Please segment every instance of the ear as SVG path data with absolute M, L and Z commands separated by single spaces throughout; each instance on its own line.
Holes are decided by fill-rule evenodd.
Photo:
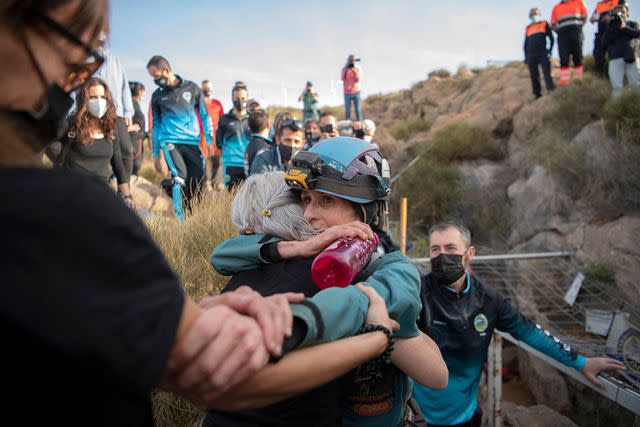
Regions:
M 470 263 L 473 259 L 475 257 L 476 251 L 474 246 L 470 246 L 467 252 L 467 254 L 469 262 Z

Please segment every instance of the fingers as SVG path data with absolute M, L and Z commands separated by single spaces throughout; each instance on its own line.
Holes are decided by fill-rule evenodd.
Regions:
M 604 388 L 604 384 L 597 378 L 597 376 L 592 373 L 587 373 L 589 374 L 585 374 L 585 375 L 593 384 L 599 388 Z
M 376 303 L 382 303 L 386 305 L 384 301 L 380 295 L 371 287 L 365 285 L 361 283 L 359 283 L 355 285 L 368 297 L 371 304 Z
M 394 332 L 399 330 L 400 328 L 400 324 L 396 321 L 392 319 L 391 320 L 391 330 Z

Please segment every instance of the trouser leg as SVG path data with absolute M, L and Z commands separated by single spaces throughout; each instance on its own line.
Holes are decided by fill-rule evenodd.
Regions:
M 609 78 L 612 88 L 612 95 L 614 98 L 620 95 L 624 82 L 625 68 L 624 58 L 616 58 L 618 59 L 609 60 L 609 64 L 608 68 L 609 72 Z
M 555 87 L 551 73 L 551 67 L 549 59 L 546 54 L 541 58 L 541 64 L 547 90 L 548 91 L 554 91 Z
M 528 64 L 533 93 L 536 98 L 542 96 L 541 91 L 540 79 L 539 72 L 539 59 L 536 57 L 529 57 L 528 60 Z
M 185 169 L 186 172 L 185 177 L 186 184 L 184 188 L 185 200 L 187 203 L 187 207 L 190 208 L 191 201 L 201 194 L 202 188 L 201 188 L 204 178 L 204 159 L 198 146 L 182 144 L 178 144 L 177 146 L 182 156 Z

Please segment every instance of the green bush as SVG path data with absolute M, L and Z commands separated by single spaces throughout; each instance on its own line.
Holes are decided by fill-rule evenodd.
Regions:
M 161 174 L 156 171 L 154 167 L 150 164 L 144 164 L 141 168 L 138 173 L 139 176 L 147 180 L 156 185 L 160 185 L 163 178 Z
M 473 67 L 472 69 L 471 67 L 471 72 L 472 72 L 477 75 L 478 75 L 485 71 L 485 68 L 481 67 Z
M 495 160 L 502 160 L 505 156 L 505 150 L 500 143 L 496 141 L 492 138 L 490 130 L 485 126 L 467 124 L 462 122 L 458 122 L 447 125 L 437 132 L 432 143 L 429 155 L 430 156 L 442 162 L 448 163 L 459 161 L 482 159 Z
M 433 71 L 428 74 L 428 77 L 432 77 L 434 76 L 443 78 L 447 78 L 451 76 L 451 72 L 446 69 L 438 69 Z
M 428 130 L 431 126 L 429 122 L 418 116 L 413 116 L 400 123 L 396 125 L 391 129 L 391 133 L 393 137 L 397 140 L 408 140 L 410 137 L 419 132 Z
M 584 72 L 595 73 L 596 71 L 596 66 L 594 57 L 592 55 L 588 55 L 583 57 L 583 62 Z
M 586 125 L 594 120 L 601 118 L 604 106 L 609 98 L 611 90 L 607 80 L 597 77 L 588 75 L 581 79 L 572 81 L 569 85 L 556 89 L 552 94 L 553 101 L 552 105 L 545 113 L 543 119 L 545 125 L 551 127 L 566 138 L 572 138 Z
M 394 199 L 391 206 L 399 206 L 399 201 L 402 196 L 408 197 L 409 222 L 412 226 L 429 228 L 427 227 L 445 218 L 457 214 L 463 195 L 457 166 L 444 164 L 431 159 L 427 156 L 423 157 L 404 173 L 393 189 Z
M 606 129 L 612 135 L 625 142 L 640 144 L 640 89 L 636 88 L 626 88 L 618 98 L 611 99 L 605 104 L 603 115 Z

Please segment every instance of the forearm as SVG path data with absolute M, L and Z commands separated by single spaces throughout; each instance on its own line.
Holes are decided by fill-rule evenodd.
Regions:
M 448 383 L 448 370 L 439 349 L 433 340 L 422 332 L 418 337 L 407 339 L 397 339 L 394 348 L 391 358 L 392 363 L 408 376 L 424 387 L 432 389 L 445 389 Z
M 255 375 L 210 403 L 210 407 L 234 411 L 261 407 L 273 404 L 317 387 L 335 379 L 347 373 L 352 369 L 367 361 L 380 355 L 385 350 L 387 343 L 386 335 L 381 332 L 372 332 L 312 347 L 301 349 L 288 354 L 277 363 L 265 367 Z

